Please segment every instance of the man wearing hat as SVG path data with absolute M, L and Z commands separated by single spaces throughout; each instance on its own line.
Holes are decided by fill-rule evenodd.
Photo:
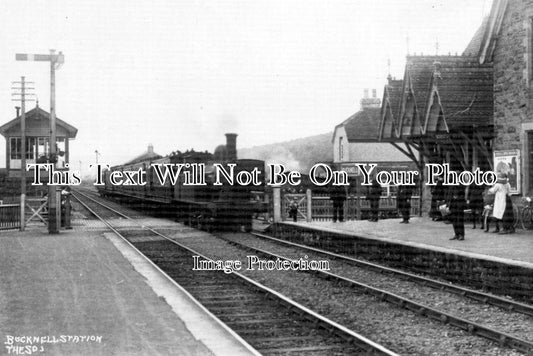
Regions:
M 466 207 L 465 195 L 464 186 L 453 186 L 452 189 L 452 196 L 450 204 L 450 213 L 454 231 L 454 237 L 451 238 L 451 240 L 464 240 L 465 235 L 464 222 L 464 211 Z

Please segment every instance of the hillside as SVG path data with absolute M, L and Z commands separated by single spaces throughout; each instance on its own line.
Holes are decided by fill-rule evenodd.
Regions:
M 333 159 L 333 153 L 331 140 L 333 132 L 302 138 L 284 142 L 238 149 L 238 158 L 251 158 L 264 160 L 268 163 L 276 163 L 285 165 L 285 167 L 291 170 L 297 170 L 303 173 L 307 173 L 312 166 L 318 162 L 331 162 Z

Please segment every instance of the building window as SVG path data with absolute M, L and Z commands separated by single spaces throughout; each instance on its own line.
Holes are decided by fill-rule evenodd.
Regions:
M 526 67 L 524 71 L 523 79 L 525 79 L 527 88 L 527 97 L 529 100 L 529 106 L 533 108 L 533 16 L 529 16 L 527 20 L 526 31 L 526 46 L 525 61 Z
M 41 158 L 47 159 L 49 152 L 49 137 L 26 137 L 26 160 L 35 160 Z M 22 160 L 22 154 L 21 137 L 10 137 L 10 160 Z M 64 137 L 58 137 L 56 146 L 58 153 L 65 152 L 66 146 L 66 141 Z M 62 163 L 64 160 L 64 155 L 58 158 Z
M 339 137 L 339 161 L 343 161 L 344 157 L 343 152 L 344 151 L 343 146 L 343 137 Z
M 27 137 L 26 140 L 26 159 L 30 160 L 34 160 L 35 158 L 36 150 L 35 152 L 36 146 L 36 142 L 37 138 L 35 137 Z
M 21 137 L 11 137 L 10 140 L 10 158 L 13 160 L 18 159 L 22 159 Z
M 13 160 L 22 159 L 22 154 L 21 137 L 10 137 L 10 158 Z M 26 137 L 26 145 L 25 149 L 26 155 L 26 159 L 31 160 L 35 159 L 36 151 L 36 147 L 37 137 Z
M 526 192 L 530 191 L 533 185 L 533 131 L 527 131 L 527 155 L 526 159 L 528 160 L 528 187 L 526 187 Z
M 529 17 L 528 19 L 526 31 L 527 35 L 526 46 L 526 61 L 525 75 L 523 76 L 526 81 L 529 93 L 529 100 L 531 105 L 533 98 L 533 17 Z
M 37 140 L 37 148 L 36 152 L 37 156 L 38 159 L 42 157 L 43 157 L 45 161 L 47 156 L 48 156 L 49 148 L 49 138 L 47 137 L 38 137 Z

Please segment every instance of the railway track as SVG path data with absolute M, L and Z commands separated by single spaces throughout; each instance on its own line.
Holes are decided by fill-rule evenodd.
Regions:
M 533 353 L 533 307 L 488 294 L 475 291 L 371 263 L 313 248 L 273 238 L 264 234 L 252 233 L 254 234 L 225 235 L 221 237 L 236 246 L 262 256 L 270 260 L 276 259 L 290 261 L 301 256 L 303 250 L 311 260 L 325 256 L 337 262 L 333 271 L 308 271 L 328 280 L 353 288 L 358 289 L 379 299 L 443 323 L 452 325 L 468 332 L 496 342 L 501 346 L 506 346 L 528 354 Z M 517 320 L 524 320 L 523 327 L 517 330 Z M 487 310 L 488 305 L 493 306 Z
M 137 210 L 130 208 L 124 206 L 112 201 L 106 201 L 107 205 L 111 209 L 104 209 L 100 210 L 100 217 L 105 219 L 112 218 L 116 218 L 125 219 L 126 214 L 130 219 L 141 219 L 147 216 Z M 84 209 L 85 208 L 79 198 L 80 195 L 88 199 L 92 199 L 93 201 L 97 201 L 102 199 L 96 190 L 84 187 L 77 187 L 72 189 L 72 196 L 75 200 L 73 204 L 80 203 Z M 89 211 L 89 215 L 87 218 L 94 218 L 98 219 Z
M 396 355 L 384 347 L 318 314 L 307 308 L 237 272 L 227 273 L 217 270 L 204 270 L 192 272 L 194 258 L 210 261 L 208 257 L 186 246 L 151 228 L 137 226 L 133 219 L 131 227 L 113 227 L 113 219 L 129 218 L 118 210 L 101 204 L 97 200 L 77 191 L 72 194 L 87 209 L 101 220 L 119 236 L 127 241 L 141 253 L 146 256 L 171 278 L 182 286 L 215 315 L 257 350 L 263 354 L 289 354 L 322 355 L 327 354 L 350 355 L 357 354 Z
M 349 281 L 343 280 L 332 283 L 331 280 L 318 279 L 311 274 L 304 278 L 305 274 L 298 273 L 269 271 L 265 273 L 242 271 L 248 276 L 335 321 L 388 347 L 401 354 L 426 355 L 518 355 L 529 351 L 531 317 L 527 314 L 514 313 L 501 323 L 507 324 L 508 330 L 487 330 L 485 320 L 497 324 L 501 322 L 497 313 L 506 314 L 511 307 L 498 308 L 483 304 L 477 309 L 465 304 L 460 300 L 469 300 L 460 293 L 447 293 L 458 298 L 459 302 L 440 302 L 436 299 L 428 304 L 442 304 L 437 312 L 427 311 L 423 297 L 420 306 L 381 293 L 375 294 L 369 290 L 354 288 Z M 233 253 L 226 243 L 208 236 L 204 238 L 194 233 L 194 238 L 178 238 L 192 247 L 218 259 L 245 259 L 245 249 L 235 247 Z M 391 284 L 407 283 L 389 271 L 374 273 L 374 280 L 392 280 Z M 425 296 L 430 289 L 437 295 L 444 292 L 439 288 L 431 288 L 417 284 L 398 288 L 415 292 L 422 287 L 426 289 L 417 293 Z M 353 263 L 342 262 L 341 268 L 345 270 L 347 279 L 357 279 L 349 273 L 357 269 Z M 297 251 L 287 252 L 277 251 L 278 256 L 286 253 L 286 257 L 302 256 L 302 250 L 297 247 Z M 448 316 L 450 304 L 457 305 L 460 317 Z M 238 235 L 226 234 L 243 242 L 247 239 L 258 239 L 243 233 Z M 481 309 L 488 309 L 479 313 L 478 320 L 470 320 L 462 314 L 474 314 Z M 337 270 L 339 261 L 331 255 L 328 257 Z M 314 252 L 308 250 L 304 252 L 312 259 Z M 161 227 L 160 231 L 167 229 L 170 234 L 174 228 Z M 520 337 L 520 333 L 526 336 L 527 341 Z M 257 251 L 253 251 L 257 255 L 262 255 Z M 274 258 L 271 254 L 269 260 Z
M 374 271 L 384 275 L 389 275 L 409 281 L 441 291 L 445 291 L 480 302 L 498 307 L 502 309 L 524 314 L 533 317 L 533 305 L 518 302 L 491 294 L 478 291 L 429 278 L 392 268 L 362 260 L 320 249 L 276 238 L 263 233 L 255 232 L 251 234 L 257 237 L 274 243 L 307 251 L 311 253 L 315 253 L 359 267 Z

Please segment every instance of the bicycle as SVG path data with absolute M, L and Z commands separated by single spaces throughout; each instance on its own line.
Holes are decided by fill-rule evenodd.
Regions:
M 523 197 L 522 200 L 522 207 L 520 215 L 520 220 L 522 228 L 525 230 L 531 229 L 533 226 L 533 213 L 531 209 L 531 198 L 529 197 Z
M 520 199 L 520 204 L 518 205 L 513 204 L 514 222 L 513 226 L 516 228 L 521 228 L 527 230 L 533 228 L 533 212 L 531 209 L 531 197 L 524 197 Z

